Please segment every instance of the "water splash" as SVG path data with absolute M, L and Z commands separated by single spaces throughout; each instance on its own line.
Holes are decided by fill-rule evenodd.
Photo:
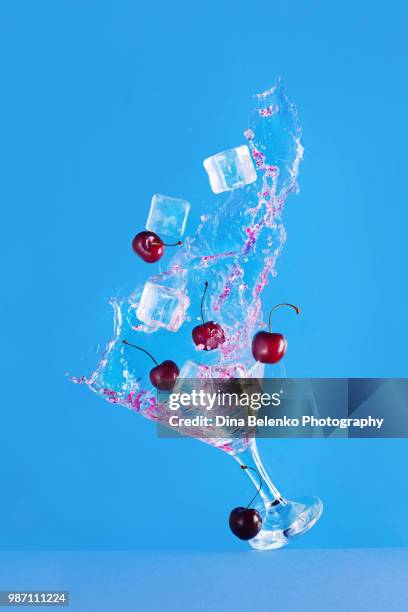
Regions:
M 295 105 L 288 99 L 279 79 L 273 88 L 255 96 L 255 104 L 250 123 L 244 134 L 255 164 L 258 176 L 257 181 L 249 186 L 208 198 L 210 202 L 193 237 L 188 237 L 171 260 L 167 270 L 146 280 L 171 288 L 182 290 L 189 296 L 190 303 L 184 323 L 172 338 L 169 331 L 146 326 L 137 319 L 136 313 L 143 287 L 137 287 L 128 297 L 111 299 L 114 315 L 114 333 L 94 371 L 87 377 L 73 378 L 74 382 L 83 383 L 110 403 L 119 404 L 158 422 L 167 421 L 168 411 L 165 405 L 158 403 L 148 377 L 149 367 L 144 356 L 122 344 L 123 338 L 140 345 L 155 353 L 160 360 L 171 358 L 181 366 L 193 360 L 206 370 L 216 367 L 217 377 L 228 377 L 232 365 L 236 365 L 250 377 L 256 367 L 250 349 L 253 333 L 265 325 L 263 321 L 261 294 L 270 279 L 276 276 L 276 262 L 286 242 L 286 234 L 282 218 L 285 203 L 289 194 L 298 192 L 297 178 L 303 150 L 300 138 L 301 132 Z M 198 351 L 191 341 L 191 331 L 198 319 L 201 294 L 206 280 L 209 284 L 206 318 L 215 320 L 223 326 L 227 339 L 218 351 Z M 225 450 L 231 451 L 231 445 L 227 440 L 206 440 Z M 171 346 L 171 355 L 162 354 L 161 346 Z M 200 369 L 193 376 L 200 376 Z

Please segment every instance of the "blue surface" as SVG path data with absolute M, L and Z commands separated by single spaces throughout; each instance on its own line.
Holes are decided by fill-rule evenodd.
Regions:
M 291 316 L 278 318 L 291 343 L 285 365 L 290 376 L 407 376 L 406 231 L 408 218 L 404 192 L 406 144 L 406 5 L 402 2 L 293 2 L 289 3 L 224 1 L 135 3 L 125 0 L 121 2 L 1 2 L 0 16 L 1 83 L 2 147 L 0 165 L 2 189 L 2 356 L 0 547 L 4 549 L 109 549 L 122 548 L 246 550 L 226 529 L 229 509 L 250 499 L 250 487 L 232 459 L 194 441 L 156 439 L 155 426 L 68 383 L 64 372 L 83 374 L 94 362 L 94 346 L 111 334 L 111 314 L 105 298 L 130 289 L 146 276 L 146 267 L 130 253 L 129 241 L 144 224 L 152 192 L 189 198 L 194 206 L 190 229 L 210 188 L 201 162 L 207 155 L 240 144 L 251 106 L 251 93 L 267 88 L 280 73 L 298 106 L 304 129 L 305 159 L 300 175 L 301 195 L 290 199 L 284 214 L 289 239 L 267 299 L 267 306 L 288 299 L 303 306 L 302 322 Z M 408 546 L 408 526 L 383 500 L 391 498 L 406 508 L 408 489 L 400 469 L 406 462 L 408 446 L 405 440 L 263 441 L 260 447 L 273 476 L 289 497 L 319 493 L 326 505 L 322 520 L 296 547 Z
M 61 610 L 111 612 L 116 609 L 125 612 L 187 609 L 193 611 L 253 610 L 257 612 L 294 612 L 307 610 L 368 612 L 401 611 L 408 608 L 408 587 L 406 578 L 408 569 L 408 549 L 374 549 L 295 551 L 287 549 L 279 552 L 217 553 L 132 552 L 14 553 L 0 553 L 0 588 L 6 590 L 16 589 L 35 590 L 70 590 L 70 606 Z

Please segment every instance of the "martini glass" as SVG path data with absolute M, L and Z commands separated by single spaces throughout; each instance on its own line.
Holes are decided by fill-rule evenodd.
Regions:
M 96 368 L 90 376 L 72 379 L 85 385 L 111 403 L 122 405 L 158 423 L 168 425 L 169 407 L 157 398 L 148 378 L 145 356 L 125 354 L 124 339 L 153 353 L 170 349 L 171 353 L 159 357 L 171 359 L 181 366 L 180 378 L 200 378 L 203 370 L 206 378 L 262 378 L 263 372 L 253 360 L 251 344 L 254 333 L 265 326 L 260 294 L 276 275 L 276 263 L 286 241 L 286 232 L 281 218 L 287 197 L 298 191 L 297 178 L 303 151 L 300 139 L 301 132 L 295 105 L 290 101 L 278 79 L 274 87 L 255 96 L 256 102 L 249 125 L 244 134 L 256 171 L 257 181 L 212 198 L 194 234 L 187 238 L 172 258 L 166 271 L 146 279 L 146 283 L 124 298 L 116 298 L 111 301 L 115 314 L 114 334 Z M 206 438 L 205 432 L 197 431 L 194 436 L 230 454 L 239 464 L 255 467 L 264 482 L 257 508 L 263 520 L 261 532 L 249 542 L 252 547 L 262 550 L 283 547 L 294 537 L 310 529 L 322 513 L 322 502 L 314 497 L 292 501 L 285 499 L 272 482 L 260 458 L 254 435 L 230 438 L 228 432 L 218 437 Z M 199 311 L 203 288 L 208 285 L 206 319 L 216 321 L 224 329 L 226 341 L 215 351 L 196 353 L 191 337 L 195 317 L 200 322 Z M 257 488 L 258 484 L 251 470 L 245 470 Z
M 308 497 L 293 501 L 286 499 L 274 484 L 265 467 L 258 451 L 255 429 L 236 431 L 232 437 L 230 428 L 213 427 L 213 435 L 209 436 L 209 429 L 205 427 L 182 427 L 176 427 L 177 434 L 191 436 L 227 453 L 242 466 L 254 467 L 262 480 L 262 487 L 255 507 L 262 519 L 262 529 L 249 543 L 254 549 L 265 550 L 279 548 L 288 544 L 291 539 L 308 531 L 316 522 L 322 513 L 323 505 L 319 497 Z M 74 382 L 84 383 L 92 390 L 112 404 L 123 406 L 160 425 L 169 428 L 170 417 L 174 415 L 174 411 L 170 409 L 167 394 L 161 394 L 150 388 L 148 391 L 140 388 L 140 383 L 130 377 L 131 385 L 124 390 L 124 380 L 129 385 L 129 362 L 123 357 L 128 349 L 123 343 L 123 317 L 115 316 L 115 336 L 108 348 L 108 353 L 103 355 L 96 369 L 90 378 L 75 379 Z M 214 390 L 214 379 L 208 378 L 200 379 L 179 379 L 175 385 L 181 384 L 179 391 L 188 391 L 194 388 L 208 388 Z M 182 417 L 187 414 L 190 418 L 207 413 L 205 408 L 188 405 L 182 408 Z M 259 378 L 263 372 L 262 363 L 257 365 L 246 372 L 246 378 Z M 259 484 L 256 473 L 248 469 L 244 470 L 258 491 Z M 229 373 L 228 367 L 224 370 Z

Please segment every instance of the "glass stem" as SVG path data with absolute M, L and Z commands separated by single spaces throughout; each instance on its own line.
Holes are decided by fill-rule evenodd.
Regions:
M 265 505 L 270 505 L 279 500 L 279 501 L 283 500 L 282 496 L 271 480 L 264 467 L 258 451 L 255 439 L 253 439 L 246 450 L 234 455 L 234 458 L 242 465 L 247 465 L 256 468 L 262 479 L 263 485 L 260 494 Z M 251 470 L 245 470 L 255 487 L 258 489 L 259 485 L 259 480 L 256 474 Z

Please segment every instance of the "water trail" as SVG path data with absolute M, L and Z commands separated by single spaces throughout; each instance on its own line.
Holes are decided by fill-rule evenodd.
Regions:
M 209 193 L 208 202 L 195 233 L 185 239 L 183 247 L 177 248 L 166 271 L 145 279 L 163 286 L 186 292 L 190 302 L 184 322 L 176 333 L 149 327 L 139 321 L 135 314 L 144 285 L 137 287 L 129 296 L 111 298 L 114 314 L 114 335 L 107 345 L 94 371 L 88 376 L 71 378 L 75 382 L 84 384 L 109 402 L 122 405 L 152 420 L 165 421 L 169 415 L 166 407 L 158 404 L 148 377 L 149 365 L 137 351 L 131 351 L 121 343 L 125 338 L 155 353 L 160 360 L 171 358 L 181 366 L 188 361 L 198 364 L 203 368 L 215 368 L 218 377 L 228 376 L 233 364 L 250 376 L 255 363 L 251 353 L 251 339 L 256 330 L 264 326 L 262 310 L 262 292 L 276 273 L 277 261 L 286 241 L 286 233 L 282 218 L 287 196 L 298 191 L 297 177 L 304 150 L 300 140 L 301 133 L 296 108 L 287 97 L 279 79 L 273 88 L 255 96 L 255 104 L 249 126 L 244 132 L 258 175 L 257 181 L 249 186 L 215 196 Z M 207 316 L 223 326 L 227 339 L 220 349 L 211 352 L 197 350 L 191 339 L 191 331 L 198 320 L 201 294 L 206 281 L 210 282 L 206 307 Z M 218 441 L 217 446 L 230 450 L 228 441 Z M 162 346 L 171 347 L 172 355 L 163 354 Z M 191 377 L 199 377 L 198 369 L 189 373 Z

